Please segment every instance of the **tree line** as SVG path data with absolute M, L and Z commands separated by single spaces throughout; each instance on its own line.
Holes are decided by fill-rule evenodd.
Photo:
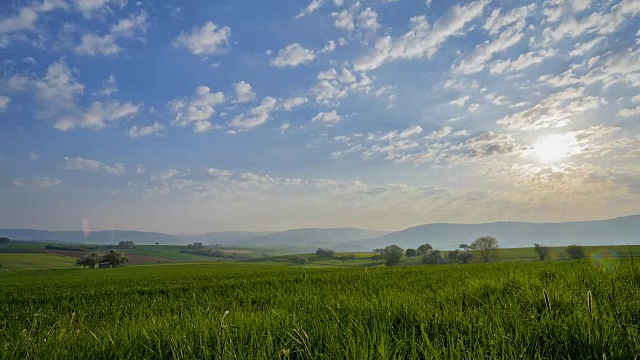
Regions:
M 102 254 L 98 252 L 93 252 L 85 255 L 76 260 L 76 265 L 81 266 L 85 268 L 95 268 L 95 264 L 105 263 L 109 263 L 111 267 L 117 267 L 129 261 L 128 257 L 124 254 L 116 250 L 110 250 L 108 253 Z

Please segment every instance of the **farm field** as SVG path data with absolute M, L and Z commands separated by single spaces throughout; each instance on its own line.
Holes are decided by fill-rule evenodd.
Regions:
M 53 254 L 31 253 L 0 253 L 0 265 L 2 265 L 1 270 L 32 270 L 55 269 L 68 269 L 74 266 L 76 259 L 71 257 L 55 255 Z
M 121 359 L 168 358 L 233 359 L 278 358 L 307 359 L 442 359 L 514 358 L 635 359 L 640 353 L 640 264 L 631 260 L 607 261 L 599 268 L 586 261 L 569 261 L 361 268 L 315 268 L 243 263 L 164 264 L 103 270 L 25 271 L 0 273 L 0 359 L 41 359 L 98 358 Z

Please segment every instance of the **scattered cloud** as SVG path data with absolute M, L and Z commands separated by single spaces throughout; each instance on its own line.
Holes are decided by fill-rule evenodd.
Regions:
M 278 56 L 270 60 L 270 65 L 278 67 L 296 67 L 300 65 L 306 64 L 310 62 L 315 59 L 315 54 L 313 50 L 307 49 L 297 43 L 293 43 L 283 48 L 278 51 Z
M 210 120 L 215 113 L 215 108 L 225 102 L 224 92 L 213 92 L 208 86 L 200 86 L 195 89 L 194 95 L 191 98 L 174 100 L 169 103 L 169 109 L 175 116 L 172 125 L 181 127 L 192 126 L 195 133 L 201 133 L 206 132 L 212 129 L 212 125 Z
M 115 175 L 120 175 L 125 174 L 126 171 L 123 163 L 106 164 L 96 160 L 87 159 L 80 157 L 68 158 L 70 157 L 65 157 L 65 168 L 71 170 L 84 170 L 96 172 L 103 172 Z
M 176 39 L 174 44 L 179 47 L 183 47 L 189 50 L 193 55 L 213 55 L 221 53 L 227 50 L 226 49 L 231 35 L 231 30 L 228 26 L 220 27 L 216 24 L 210 21 L 200 27 L 194 26 L 190 33 L 181 33 Z
M 0 96 L 0 112 L 6 111 L 11 102 L 11 98 L 7 96 L 1 95 Z
M 260 126 L 267 122 L 270 116 L 271 111 L 272 111 L 276 108 L 277 100 L 271 97 L 265 97 L 262 101 L 260 105 L 249 110 L 247 114 L 241 114 L 235 117 L 229 124 L 231 126 L 242 129 L 247 130 L 255 127 Z
M 55 178 L 45 177 L 41 177 L 35 176 L 37 177 L 23 178 L 16 178 L 14 182 L 15 186 L 26 186 L 42 188 L 53 187 L 61 185 L 63 181 Z
M 344 117 L 340 115 L 338 115 L 336 110 L 333 110 L 329 112 L 321 112 L 319 113 L 310 120 L 313 122 L 333 123 L 341 121 Z
M 128 134 L 130 138 L 134 139 L 139 137 L 143 137 L 151 135 L 159 136 L 163 136 L 166 130 L 166 126 L 155 121 L 152 125 L 145 126 L 141 126 L 135 125 L 129 129 Z
M 252 86 L 244 81 L 234 84 L 234 88 L 236 97 L 235 102 L 242 103 L 248 102 L 256 98 L 256 94 L 252 91 Z
M 299 19 L 312 13 L 319 9 L 322 4 L 323 4 L 324 0 L 311 0 L 311 2 L 305 8 L 301 10 L 299 14 L 295 16 L 295 19 Z
M 292 110 L 294 108 L 302 105 L 308 102 L 308 99 L 305 97 L 291 97 L 293 98 L 288 98 L 283 100 L 281 103 L 281 108 L 286 111 Z

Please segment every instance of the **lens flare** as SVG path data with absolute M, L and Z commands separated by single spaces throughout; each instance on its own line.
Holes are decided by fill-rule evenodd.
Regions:
M 82 227 L 85 240 L 86 238 L 87 240 L 89 236 L 91 231 L 91 227 L 90 222 L 86 219 L 83 218 L 82 221 Z
M 620 261 L 619 255 L 614 251 L 606 249 L 602 249 L 591 253 L 590 258 L 592 263 L 597 269 L 601 269 L 603 271 L 611 271 L 615 270 L 618 265 Z

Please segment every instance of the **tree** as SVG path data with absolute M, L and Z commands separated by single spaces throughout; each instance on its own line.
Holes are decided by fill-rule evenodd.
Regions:
M 332 258 L 335 257 L 335 252 L 332 250 L 320 248 L 318 248 L 317 252 L 316 250 L 316 255 L 322 257 Z
M 467 264 L 470 262 L 473 257 L 472 251 L 466 250 L 464 251 L 463 251 L 458 254 L 457 261 L 462 264 Z
M 390 245 L 385 248 L 382 255 L 384 259 L 387 266 L 391 266 L 398 265 L 404 253 L 403 249 L 396 245 Z
M 449 262 L 457 262 L 458 260 L 459 255 L 461 252 L 460 250 L 456 249 L 457 250 L 449 251 L 447 255 Z
M 426 243 L 427 244 L 420 245 L 417 250 L 419 256 L 420 255 L 424 255 L 428 253 L 433 250 L 433 248 L 430 244 Z
M 534 245 L 534 250 L 538 256 L 539 260 L 544 261 L 549 259 L 550 257 L 550 248 L 546 246 L 537 243 L 535 244 Z
M 432 250 L 427 254 L 423 255 L 421 260 L 422 264 L 429 264 L 433 265 L 438 264 L 442 264 L 446 263 L 446 261 L 442 256 L 440 251 L 438 250 Z
M 303 265 L 308 263 L 308 262 L 307 258 L 301 256 L 297 256 L 295 259 L 295 263 Z
M 120 241 L 118 244 L 118 248 L 123 249 L 132 249 L 136 247 L 133 241 Z
M 155 245 L 159 245 L 159 242 L 155 242 Z
M 571 259 L 582 259 L 582 258 L 586 257 L 586 255 L 584 247 L 580 245 L 575 244 L 571 244 L 573 245 L 569 245 L 565 250 L 565 252 L 569 257 Z
M 498 250 L 499 248 L 497 240 L 493 237 L 489 236 L 485 236 L 477 239 L 472 243 L 471 248 L 479 253 L 483 261 L 486 262 L 493 261 L 497 256 Z
M 467 244 L 463 243 L 459 245 L 459 248 L 465 250 L 467 250 L 471 247 Z
M 12 241 L 9 238 L 5 237 L 0 237 L 0 244 L 10 243 Z
M 411 248 L 406 250 L 405 255 L 408 257 L 413 257 L 417 256 L 418 253 L 416 249 L 411 249 Z
M 109 262 L 111 265 L 111 267 L 117 267 L 129 261 L 128 257 L 116 250 L 110 250 L 109 253 L 104 254 L 101 259 L 100 262 Z
M 377 254 L 383 254 L 384 250 L 385 249 L 379 248 L 375 249 L 372 251 Z
M 95 265 L 99 262 L 102 257 L 102 255 L 96 252 L 92 252 L 94 253 L 86 254 L 81 257 L 76 261 L 76 265 L 80 265 L 84 267 L 95 268 Z

